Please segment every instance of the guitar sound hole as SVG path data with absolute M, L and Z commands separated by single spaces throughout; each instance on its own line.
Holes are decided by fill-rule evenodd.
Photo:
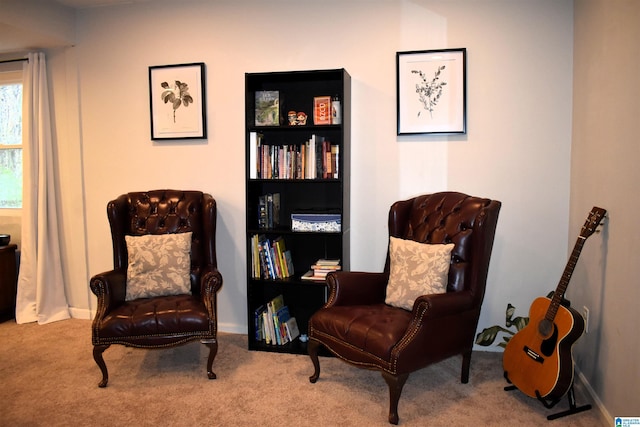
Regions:
M 552 334 L 554 327 L 553 328 L 553 323 L 546 319 L 542 319 L 539 323 L 538 326 L 538 330 L 540 334 L 543 338 L 547 338 Z
M 558 329 L 555 324 L 552 324 L 553 332 L 551 336 L 543 340 L 540 346 L 540 350 L 544 356 L 549 357 L 553 354 L 555 350 L 558 337 Z

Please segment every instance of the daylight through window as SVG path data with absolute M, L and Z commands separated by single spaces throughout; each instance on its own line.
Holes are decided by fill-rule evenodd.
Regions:
M 0 74 L 0 208 L 22 208 L 22 173 L 23 169 L 22 142 L 22 79 L 21 72 L 6 72 Z

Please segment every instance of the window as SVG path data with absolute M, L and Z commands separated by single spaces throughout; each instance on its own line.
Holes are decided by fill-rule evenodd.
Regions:
M 22 173 L 23 169 L 22 154 L 22 71 L 12 71 L 10 72 L 0 72 L 0 208 L 22 208 Z

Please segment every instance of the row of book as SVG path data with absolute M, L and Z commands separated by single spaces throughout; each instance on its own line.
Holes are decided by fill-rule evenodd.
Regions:
M 311 267 L 311 269 L 301 276 L 301 280 L 325 281 L 328 273 L 341 270 L 340 259 L 318 259 Z
M 261 229 L 271 229 L 280 226 L 280 193 L 269 193 L 259 197 L 258 202 L 258 227 Z
M 296 319 L 290 315 L 289 309 L 284 303 L 283 295 L 279 295 L 266 304 L 259 307 L 254 311 L 255 329 L 255 337 L 256 341 L 261 341 L 271 345 L 283 345 L 296 339 L 300 334 Z
M 250 179 L 337 179 L 339 175 L 339 165 L 340 149 L 339 145 L 331 143 L 323 137 L 313 134 L 311 138 L 303 143 L 290 145 L 264 144 L 262 133 L 250 132 Z
M 293 276 L 295 272 L 292 258 L 290 250 L 286 249 L 284 240 L 281 235 L 273 240 L 263 235 L 254 234 L 251 238 L 252 253 L 251 260 L 251 270 L 252 278 L 257 279 L 282 279 Z

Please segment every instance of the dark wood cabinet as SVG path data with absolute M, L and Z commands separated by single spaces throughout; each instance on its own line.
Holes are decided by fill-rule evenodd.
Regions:
M 245 75 L 246 92 L 246 227 L 248 342 L 249 349 L 275 352 L 306 353 L 306 342 L 297 339 L 283 345 L 268 344 L 255 334 L 259 326 L 256 320 L 258 310 L 281 293 L 291 316 L 295 317 L 301 334 L 308 334 L 308 321 L 312 314 L 326 302 L 327 290 L 325 282 L 300 279 L 319 258 L 340 259 L 342 269 L 349 269 L 349 242 L 350 220 L 349 207 L 351 78 L 345 69 L 262 73 L 249 73 Z M 272 278 L 254 269 L 255 237 L 273 242 L 279 238 L 290 253 L 294 272 L 293 276 Z M 291 214 L 314 213 L 340 215 L 340 230 L 318 231 L 293 231 Z M 320 162 L 315 174 L 306 174 L 301 162 L 311 139 L 317 144 L 327 143 L 323 156 L 329 165 L 322 174 Z M 277 91 L 277 113 L 267 125 L 255 117 L 260 114 L 260 93 Z M 320 120 L 314 116 L 318 98 L 330 99 L 338 109 L 332 113 L 339 118 L 327 124 L 317 124 Z M 294 112 L 307 114 L 306 124 L 291 125 L 287 117 Z M 265 197 L 276 194 L 280 197 L 278 209 L 264 206 Z M 269 213 L 271 221 L 264 221 L 265 210 Z M 328 156 L 333 146 L 333 158 Z
M 14 244 L 10 244 L 6 246 L 0 246 L 0 321 L 15 317 L 15 312 L 17 277 L 16 250 L 18 245 Z

